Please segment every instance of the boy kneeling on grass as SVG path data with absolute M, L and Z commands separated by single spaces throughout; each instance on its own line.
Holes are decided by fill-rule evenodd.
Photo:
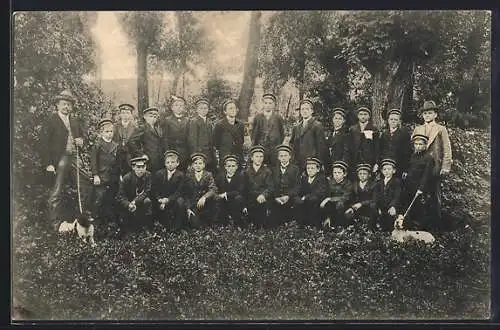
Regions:
M 152 221 L 152 203 L 150 198 L 151 190 L 151 174 L 146 168 L 147 156 L 131 158 L 132 171 L 125 175 L 119 185 L 119 190 L 117 196 L 117 200 L 122 207 L 121 216 L 122 227 L 125 232 L 131 232 L 143 227 L 149 226 Z
M 377 211 L 373 197 L 374 185 L 370 177 L 371 169 L 371 165 L 366 163 L 356 165 L 357 182 L 353 185 L 352 196 L 352 204 L 345 212 L 346 219 L 353 219 L 361 222 L 362 223 L 367 223 L 370 227 L 374 226 L 377 216 Z
M 344 161 L 335 161 L 332 166 L 333 177 L 329 183 L 329 191 L 327 197 L 321 202 L 320 207 L 323 211 L 323 218 L 325 219 L 322 226 L 330 227 L 332 223 L 336 226 L 347 226 L 349 219 L 344 216 L 345 209 L 351 198 L 352 189 L 352 185 L 346 178 L 348 166 Z
M 400 179 L 395 177 L 396 169 L 396 162 L 392 159 L 383 159 L 381 162 L 383 178 L 377 182 L 374 188 L 374 197 L 375 203 L 379 217 L 373 229 L 380 229 L 384 231 L 392 231 L 394 228 L 394 223 L 400 207 L 401 187 L 401 183 Z

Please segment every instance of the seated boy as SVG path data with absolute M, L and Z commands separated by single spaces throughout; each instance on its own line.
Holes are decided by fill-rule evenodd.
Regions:
M 396 220 L 396 216 L 400 210 L 401 184 L 401 180 L 394 175 L 396 172 L 396 162 L 392 159 L 383 159 L 381 162 L 383 179 L 379 180 L 375 185 L 374 190 L 374 199 L 378 215 L 376 226 L 377 227 L 384 231 L 392 231 L 394 228 L 394 221 Z
M 216 222 L 222 225 L 226 225 L 228 222 L 232 222 L 237 225 L 241 225 L 241 216 L 244 205 L 244 200 L 243 196 L 244 190 L 244 178 L 242 173 L 237 171 L 238 169 L 238 165 L 239 157 L 235 155 L 227 155 L 221 160 L 224 166 L 223 170 L 220 171 L 215 180 L 218 192 L 215 198 L 217 202 L 217 207 Z
M 207 157 L 202 153 L 193 153 L 191 157 L 192 164 L 191 168 L 187 173 L 188 184 L 187 189 L 190 196 L 188 210 L 194 213 L 190 220 L 191 224 L 196 227 L 200 225 L 208 225 L 212 223 L 214 219 L 215 207 L 215 197 L 217 192 L 217 188 L 212 174 L 205 169 Z
M 348 223 L 344 213 L 348 203 L 351 198 L 352 186 L 350 182 L 346 179 L 348 167 L 344 161 L 335 161 L 332 165 L 333 171 L 332 178 L 329 183 L 329 189 L 327 195 L 320 204 L 320 208 L 323 209 L 323 216 L 320 218 L 325 219 L 323 225 L 330 227 L 331 225 L 340 226 L 346 226 Z
M 92 149 L 91 156 L 91 169 L 93 177 L 93 191 L 94 203 L 92 212 L 95 219 L 99 219 L 102 225 L 106 222 L 113 221 L 115 216 L 113 211 L 114 207 L 114 200 L 118 190 L 120 171 L 120 166 L 118 148 L 118 144 L 112 140 L 114 130 L 114 126 L 111 119 L 104 119 L 99 122 L 98 127 L 101 132 Z
M 323 172 L 319 173 L 323 163 L 317 157 L 308 157 L 305 162 L 306 164 L 306 175 L 302 176 L 300 182 L 298 193 L 294 200 L 294 205 L 298 222 L 300 228 L 303 228 L 307 225 L 320 226 L 321 222 L 320 206 L 319 205 L 328 193 L 328 183 L 326 177 Z
M 253 146 L 250 151 L 251 162 L 244 172 L 245 184 L 245 194 L 247 206 L 244 210 L 244 213 L 248 213 L 248 217 L 250 222 L 255 224 L 260 227 L 268 224 L 268 213 L 270 206 L 270 201 L 272 196 L 273 190 L 272 172 L 267 166 L 263 164 L 264 159 L 265 149 L 261 146 Z
M 165 168 L 157 171 L 154 176 L 152 191 L 152 195 L 156 205 L 157 218 L 162 225 L 166 226 L 171 230 L 176 231 L 186 226 L 188 218 L 187 202 L 184 197 L 186 194 L 186 178 L 184 173 L 177 169 L 179 165 L 179 155 L 177 151 L 168 149 L 165 153 Z
M 119 184 L 119 190 L 117 196 L 117 200 L 121 207 L 121 220 L 122 226 L 125 232 L 134 231 L 141 227 L 146 227 L 151 225 L 152 219 L 152 203 L 150 198 L 151 190 L 151 173 L 146 170 L 147 156 L 131 158 L 132 171 L 126 174 L 123 179 Z
M 272 226 L 280 225 L 287 221 L 291 220 L 293 214 L 292 209 L 292 203 L 298 192 L 300 180 L 300 170 L 298 166 L 290 163 L 292 149 L 287 145 L 282 144 L 276 147 L 278 155 L 278 164 L 273 170 L 273 176 L 275 191 L 275 197 L 272 203 L 272 216 L 270 220 Z
M 377 216 L 377 211 L 373 197 L 374 185 L 370 178 L 371 168 L 370 164 L 364 163 L 357 165 L 356 169 L 357 177 L 357 182 L 353 185 L 352 196 L 352 202 L 350 207 L 346 210 L 345 214 L 348 219 L 352 218 L 368 224 L 370 228 L 374 227 Z M 369 221 L 362 221 L 366 219 Z

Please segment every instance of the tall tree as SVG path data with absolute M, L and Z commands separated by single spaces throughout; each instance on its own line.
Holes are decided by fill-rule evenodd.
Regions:
M 252 102 L 255 84 L 255 79 L 258 73 L 258 62 L 260 42 L 261 26 L 260 21 L 261 15 L 261 11 L 252 11 L 249 24 L 249 34 L 247 50 L 244 69 L 243 81 L 240 92 L 238 102 L 240 110 L 239 113 L 239 117 L 245 121 L 248 119 L 250 106 Z
M 159 12 L 149 11 L 132 11 L 119 14 L 119 20 L 124 30 L 135 45 L 137 57 L 137 79 L 138 101 L 138 107 L 139 115 L 141 115 L 143 110 L 149 106 L 148 93 L 148 72 L 147 59 L 152 47 L 157 41 L 163 29 L 163 14 Z

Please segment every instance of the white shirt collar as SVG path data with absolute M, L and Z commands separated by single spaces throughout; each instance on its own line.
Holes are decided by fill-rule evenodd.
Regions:
M 363 190 L 365 186 L 366 186 L 367 182 L 368 181 L 362 182 L 360 180 L 359 185 Z
M 258 166 L 258 167 L 253 164 L 252 163 L 252 168 L 255 169 L 253 170 L 257 172 L 262 166 L 263 165 Z
M 384 185 L 385 185 L 389 182 L 391 178 L 385 178 L 384 176 Z

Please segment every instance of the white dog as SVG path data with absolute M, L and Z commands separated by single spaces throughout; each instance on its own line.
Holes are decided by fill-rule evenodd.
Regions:
M 406 230 L 402 229 L 402 226 L 404 218 L 402 215 L 399 215 L 396 220 L 394 225 L 394 229 L 392 232 L 391 238 L 399 242 L 404 242 L 404 241 L 412 238 L 414 239 L 423 241 L 428 244 L 433 243 L 435 240 L 434 236 L 430 233 L 425 231 L 414 231 Z
M 95 220 L 91 216 L 82 214 L 72 222 L 65 221 L 60 224 L 59 231 L 60 233 L 69 232 L 76 232 L 79 238 L 85 242 L 91 244 L 91 246 L 95 246 L 96 244 L 94 240 L 94 225 L 91 223 Z

